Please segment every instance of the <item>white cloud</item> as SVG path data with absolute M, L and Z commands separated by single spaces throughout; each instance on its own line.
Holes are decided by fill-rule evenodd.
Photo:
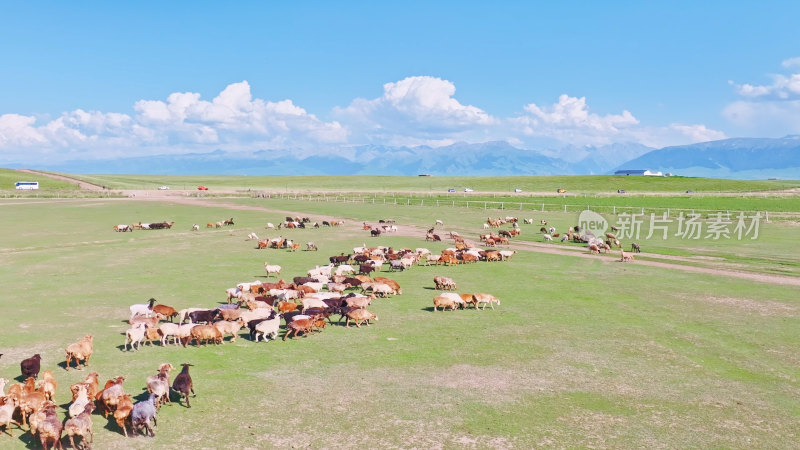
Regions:
M 134 102 L 132 115 L 78 109 L 47 120 L 14 114 L 0 115 L 0 153 L 5 159 L 45 157 L 51 160 L 77 158 L 100 158 L 222 150 L 240 152 L 274 149 L 290 149 L 306 154 L 333 151 L 350 145 L 373 144 L 396 146 L 445 146 L 459 141 L 472 142 L 503 140 L 524 148 L 558 147 L 566 144 L 600 146 L 618 142 L 633 142 L 656 147 L 725 138 L 724 134 L 697 124 L 672 124 L 665 126 L 643 126 L 630 111 L 602 115 L 591 110 L 586 98 L 563 95 L 552 105 L 527 104 L 523 106 L 524 113 L 515 117 L 494 117 L 477 106 L 463 104 L 455 98 L 456 86 L 450 81 L 428 76 L 418 76 L 384 84 L 382 95 L 373 99 L 355 98 L 348 106 L 332 110 L 338 121 L 323 121 L 289 99 L 270 101 L 253 97 L 247 81 L 229 84 L 214 98 L 205 101 L 199 93 L 174 92 L 162 100 L 146 99 Z M 739 117 L 753 117 L 752 110 L 737 105 Z M 788 90 L 794 89 L 788 81 L 782 85 Z
M 300 147 L 315 142 L 345 142 L 346 130 L 337 122 L 326 123 L 287 100 L 272 102 L 252 98 L 249 84 L 245 81 L 227 86 L 220 94 L 211 101 L 201 100 L 200 95 L 195 93 L 172 93 L 165 102 L 157 101 L 138 101 L 134 107 L 138 114 L 137 119 L 142 123 L 161 130 L 163 136 L 173 135 L 186 142 L 231 144 L 238 147 L 254 140 L 263 144 L 293 141 Z
M 723 109 L 722 116 L 745 132 L 765 136 L 780 136 L 788 134 L 800 134 L 800 100 L 778 101 L 766 101 L 758 102 L 741 100 L 731 103 Z
M 578 98 L 562 94 L 559 98 L 557 103 L 547 106 L 542 106 L 532 103 L 524 106 L 525 115 L 509 119 L 509 123 L 514 133 L 524 137 L 551 138 L 575 145 L 604 145 L 615 141 L 624 134 L 623 131 L 640 123 L 630 112 L 624 111 L 620 114 L 611 114 L 603 116 L 589 112 L 585 97 Z
M 671 124 L 668 128 L 686 137 L 691 142 L 704 142 L 725 139 L 726 135 L 720 131 L 710 129 L 703 125 L 695 125 Z
M 667 146 L 700 142 L 726 138 L 725 134 L 701 124 L 683 124 L 675 123 L 665 126 L 643 126 L 629 111 L 625 110 L 618 114 L 599 115 L 591 112 L 585 97 L 572 97 L 563 93 L 559 98 L 557 103 L 547 106 L 528 104 L 523 108 L 527 114 L 517 117 L 508 119 L 509 132 L 519 144 L 524 146 L 541 139 L 549 139 L 575 146 L 601 146 L 616 143 L 637 143 L 655 148 Z
M 594 130 L 603 133 L 616 132 L 620 129 L 640 123 L 631 113 L 625 110 L 620 115 L 612 115 L 600 116 L 596 114 L 589 113 L 585 97 L 577 98 L 562 94 L 556 104 L 544 107 L 540 107 L 532 103 L 525 106 L 525 111 L 529 112 L 536 123 L 559 128 L 564 128 Z
M 739 95 L 746 97 L 754 98 L 768 95 L 770 92 L 770 88 L 766 86 L 758 86 L 747 84 L 744 84 L 736 86 L 736 90 Z
M 345 143 L 348 131 L 338 122 L 324 122 L 288 100 L 273 102 L 252 98 L 249 83 L 244 82 L 230 84 L 211 101 L 202 100 L 199 93 L 172 93 L 165 100 L 140 100 L 134 104 L 134 115 L 78 110 L 67 112 L 52 120 L 39 124 L 34 117 L 11 114 L 0 116 L 0 149 L 5 155 L 24 154 L 23 149 L 35 147 L 35 151 L 54 155 L 92 157 L 111 157 L 120 155 L 180 152 L 221 148 L 234 151 L 259 150 L 289 146 L 296 148 L 312 147 L 330 143 Z
M 418 145 L 423 143 L 452 142 L 480 132 L 484 128 L 495 124 L 496 120 L 483 110 L 474 106 L 462 104 L 453 97 L 457 88 L 452 82 L 429 76 L 407 77 L 401 81 L 383 84 L 384 91 L 381 97 L 370 100 L 360 98 L 353 100 L 346 108 L 335 108 L 334 114 L 353 129 L 357 140 L 395 145 Z
M 792 74 L 788 76 L 780 75 L 774 75 L 772 84 L 768 85 L 756 85 L 746 84 L 736 85 L 736 92 L 743 97 L 756 99 L 764 97 L 775 100 L 786 100 L 800 98 L 800 74 Z
M 25 147 L 33 145 L 40 145 L 46 142 L 46 140 L 40 131 L 35 128 L 34 124 L 36 120 L 34 117 L 18 115 L 19 114 L 5 114 L 0 117 L 0 148 L 9 147 Z
M 796 67 L 800 67 L 800 57 L 792 57 L 794 58 L 789 58 L 783 61 L 782 61 L 781 65 L 786 68 Z
M 764 85 L 757 85 L 748 83 L 738 84 L 732 82 L 736 93 L 742 98 L 727 105 L 722 109 L 722 114 L 729 122 L 738 127 L 744 132 L 762 136 L 778 136 L 800 132 L 800 73 L 771 75 L 772 83 Z M 800 67 L 800 57 L 794 57 L 782 61 L 782 67 L 789 69 Z

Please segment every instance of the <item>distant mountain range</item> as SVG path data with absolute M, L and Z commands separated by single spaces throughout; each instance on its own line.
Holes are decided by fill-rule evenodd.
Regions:
M 421 174 L 475 176 L 610 174 L 619 169 L 646 169 L 673 173 L 677 175 L 743 179 L 784 178 L 800 179 L 800 136 L 789 136 L 779 139 L 739 138 L 655 149 L 638 144 L 615 144 L 597 147 L 565 147 L 554 149 L 532 150 L 520 149 L 502 141 L 473 144 L 461 143 L 435 148 L 424 146 L 412 147 L 366 146 L 331 148 L 327 154 L 311 154 L 290 150 L 264 150 L 251 153 L 236 153 L 219 150 L 211 152 L 124 158 L 111 160 L 80 160 L 40 165 L 36 169 L 83 174 L 228 175 L 388 175 L 411 176 Z
M 619 166 L 618 169 L 648 169 L 688 176 L 724 178 L 751 179 L 779 178 L 800 179 L 800 135 L 792 135 L 777 139 L 759 138 L 736 138 L 679 146 L 666 147 L 646 153 Z

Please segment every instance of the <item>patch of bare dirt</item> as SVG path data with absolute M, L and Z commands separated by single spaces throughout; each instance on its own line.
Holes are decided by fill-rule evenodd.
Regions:
M 798 308 L 794 306 L 772 301 L 764 301 L 742 298 L 718 297 L 710 296 L 700 299 L 706 302 L 735 308 L 748 312 L 756 313 L 761 316 L 770 317 L 796 317 L 798 312 Z
M 464 364 L 450 367 L 435 375 L 433 383 L 444 387 L 476 393 L 480 393 L 482 398 L 491 398 L 499 402 L 511 402 L 516 399 L 520 389 L 536 392 L 552 392 L 556 390 L 556 383 L 551 379 L 534 375 L 528 371 L 507 367 L 489 367 Z

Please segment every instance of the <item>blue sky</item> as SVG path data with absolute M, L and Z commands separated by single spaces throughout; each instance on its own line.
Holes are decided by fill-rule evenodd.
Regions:
M 244 152 L 277 148 L 323 153 L 354 145 L 444 145 L 459 141 L 505 140 L 519 147 L 534 149 L 633 142 L 655 147 L 742 136 L 773 137 L 800 133 L 800 2 L 502 2 L 308 2 L 4 2 L 0 10 L 0 162 L 29 163 L 46 160 L 223 150 Z

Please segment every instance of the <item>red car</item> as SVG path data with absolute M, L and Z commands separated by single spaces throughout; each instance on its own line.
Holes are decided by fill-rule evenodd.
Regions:
M 198 190 L 202 190 L 205 191 L 209 189 L 205 186 L 202 185 L 197 187 Z

